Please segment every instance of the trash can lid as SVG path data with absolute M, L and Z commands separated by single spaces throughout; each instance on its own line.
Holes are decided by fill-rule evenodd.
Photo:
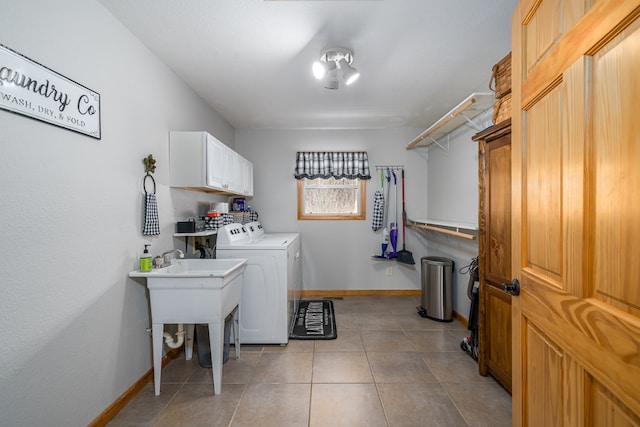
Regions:
M 437 265 L 453 265 L 453 260 L 443 257 L 433 256 L 430 256 L 426 257 L 422 257 L 421 260 L 424 263 L 432 264 Z

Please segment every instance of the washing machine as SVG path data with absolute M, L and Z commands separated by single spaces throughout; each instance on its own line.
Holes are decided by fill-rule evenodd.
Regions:
M 300 297 L 302 281 L 301 268 L 301 239 L 299 233 L 282 233 L 266 234 L 259 225 L 260 232 L 252 237 L 247 230 L 247 225 L 232 223 L 218 229 L 216 251 L 217 258 L 244 258 L 248 260 L 243 277 L 243 290 L 240 309 L 240 343 L 245 344 L 287 344 L 294 323 Z M 251 226 L 257 230 L 258 225 L 252 222 Z

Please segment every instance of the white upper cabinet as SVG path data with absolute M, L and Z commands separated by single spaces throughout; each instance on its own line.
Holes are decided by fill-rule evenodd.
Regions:
M 206 186 L 211 188 L 224 189 L 224 164 L 225 160 L 224 153 L 229 150 L 225 145 L 210 135 L 205 133 L 203 135 L 206 153 L 206 159 L 205 163 L 206 169 Z
M 170 186 L 200 191 L 225 193 L 232 195 L 253 196 L 252 164 L 240 156 L 234 151 L 211 135 L 205 132 L 170 132 Z
M 239 183 L 238 164 L 238 155 L 231 149 L 227 148 L 223 154 L 224 159 L 223 180 L 223 187 L 226 191 L 230 191 L 236 194 L 241 194 L 241 188 Z
M 238 154 L 239 177 L 240 189 L 244 195 L 253 196 L 253 166 L 251 162 L 239 155 Z

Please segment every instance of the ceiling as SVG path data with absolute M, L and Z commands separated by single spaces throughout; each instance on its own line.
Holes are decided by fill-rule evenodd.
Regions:
M 518 0 L 98 0 L 122 23 L 236 129 L 368 129 L 398 127 L 427 127 L 474 91 L 487 91 L 492 66 L 510 51 L 510 17 Z M 349 87 L 340 82 L 340 90 L 329 90 L 311 74 L 311 65 L 327 47 L 346 47 L 354 52 L 353 64 L 361 73 L 361 78 Z

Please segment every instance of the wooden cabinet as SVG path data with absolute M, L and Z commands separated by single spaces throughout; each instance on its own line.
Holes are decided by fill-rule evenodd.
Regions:
M 479 372 L 483 375 L 490 374 L 511 393 L 512 380 L 511 295 L 502 290 L 502 284 L 511 282 L 511 121 L 507 120 L 478 133 L 472 138 L 479 143 L 479 279 L 480 286 L 478 337 L 478 352 Z
M 205 132 L 170 132 L 170 186 L 200 191 L 223 193 L 231 195 L 253 196 L 253 164 L 241 156 L 211 135 Z

